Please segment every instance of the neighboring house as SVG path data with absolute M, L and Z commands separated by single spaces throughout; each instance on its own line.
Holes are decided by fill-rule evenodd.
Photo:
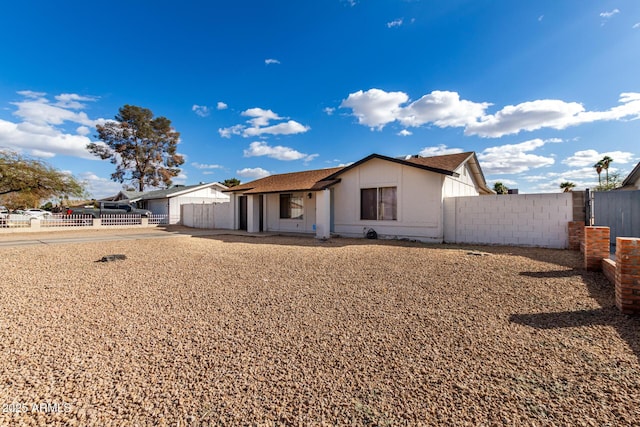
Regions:
M 102 201 L 125 201 L 136 200 L 145 193 L 143 192 L 122 190 L 114 196 L 109 197 L 99 200 Z
M 628 176 L 624 180 L 619 190 L 640 190 L 640 163 L 638 163 Z
M 231 188 L 225 191 L 231 194 L 231 209 L 235 229 L 244 229 L 253 232 L 263 231 L 315 233 L 317 238 L 328 238 L 331 233 L 345 236 L 362 237 L 372 228 L 381 237 L 418 239 L 424 241 L 443 242 L 443 199 L 447 197 L 495 194 L 487 185 L 476 156 L 473 152 L 431 157 L 410 156 L 405 158 L 395 158 L 374 154 L 345 167 L 273 175 Z
M 117 195 L 110 198 L 114 201 L 126 200 L 131 203 L 135 203 L 140 209 L 147 209 L 156 215 L 168 215 L 168 224 L 176 224 L 181 223 L 181 206 L 184 204 L 195 204 L 220 203 L 229 202 L 230 198 L 228 194 L 222 193 L 229 188 L 224 185 L 216 182 L 188 186 L 180 185 L 176 185 L 171 188 L 140 193 L 141 192 L 131 192 L 121 191 Z

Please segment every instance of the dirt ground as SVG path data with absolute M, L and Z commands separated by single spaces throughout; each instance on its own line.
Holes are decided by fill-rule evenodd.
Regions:
M 582 270 L 579 253 L 560 250 L 502 247 L 470 247 L 338 238 L 325 242 L 299 237 L 251 237 L 222 235 L 164 239 L 117 240 L 0 248 L 0 425 L 114 426 L 303 425 L 581 425 L 616 426 L 637 424 L 640 419 L 640 318 L 620 314 L 614 306 L 613 288 L 601 274 Z M 125 260 L 95 262 L 109 254 L 124 254 Z

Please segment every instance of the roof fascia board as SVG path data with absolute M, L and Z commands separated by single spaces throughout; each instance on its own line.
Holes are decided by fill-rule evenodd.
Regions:
M 635 182 L 635 178 L 640 172 L 640 161 L 634 168 L 628 176 L 623 181 L 621 186 L 631 185 L 631 184 Z
M 418 164 L 405 161 L 401 159 L 398 159 L 374 153 L 348 166 L 325 178 L 326 179 L 332 179 L 347 171 L 359 166 L 364 163 L 375 158 L 392 162 L 407 166 L 414 167 L 420 169 L 442 174 L 450 176 L 458 177 L 460 175 L 458 173 L 441 169 Z

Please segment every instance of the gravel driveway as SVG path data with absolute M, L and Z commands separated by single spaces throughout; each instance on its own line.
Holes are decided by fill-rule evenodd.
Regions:
M 557 250 L 490 247 L 430 246 L 416 243 L 337 239 L 322 243 L 310 238 L 217 236 L 213 238 L 157 239 L 0 248 L 0 425 L 116 426 L 301 425 L 633 425 L 640 421 L 640 319 L 619 314 L 614 307 L 613 289 L 602 275 L 581 270 L 579 253 Z M 95 261 L 108 254 L 125 254 L 128 259 L 102 263 Z

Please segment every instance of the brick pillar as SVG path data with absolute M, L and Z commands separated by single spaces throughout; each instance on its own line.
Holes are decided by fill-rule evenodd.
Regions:
M 584 260 L 586 269 L 592 271 L 600 271 L 602 268 L 602 260 L 610 257 L 610 231 L 609 227 L 593 226 L 584 227 L 585 238 L 584 249 Z
M 616 305 L 621 312 L 629 314 L 640 314 L 640 238 L 633 238 L 617 237 L 616 242 L 616 261 L 615 284 L 615 293 Z
M 580 250 L 581 243 L 584 238 L 584 233 L 585 221 L 570 221 L 568 225 L 569 241 L 569 250 Z

